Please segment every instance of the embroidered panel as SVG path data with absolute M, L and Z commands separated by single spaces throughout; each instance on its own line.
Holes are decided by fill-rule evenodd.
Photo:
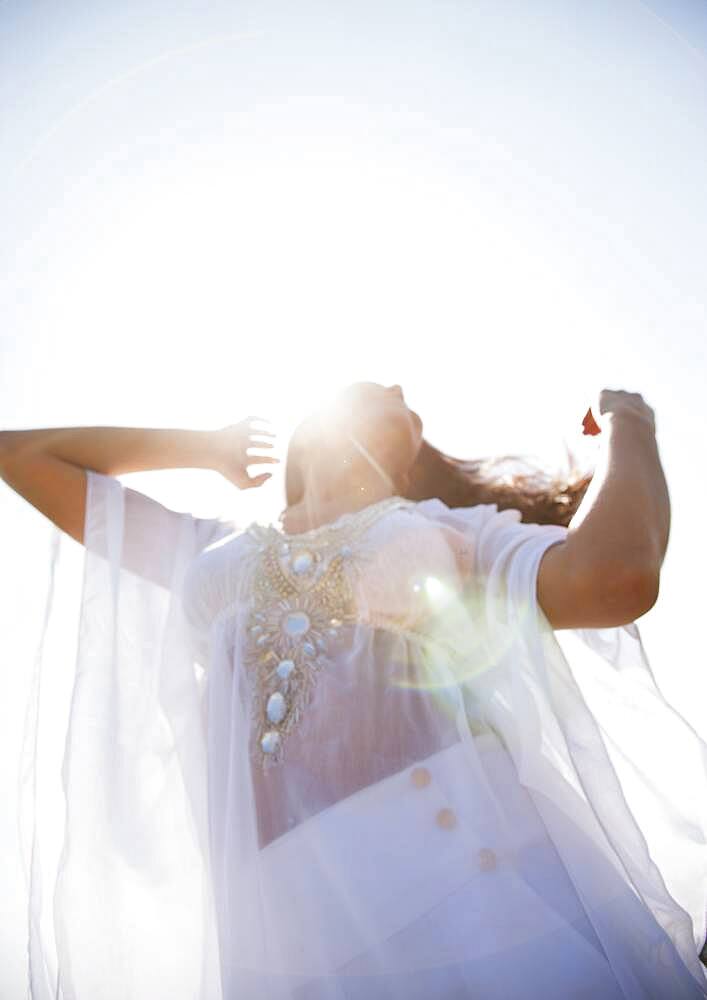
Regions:
M 353 543 L 376 520 L 394 507 L 413 506 L 411 502 L 399 497 L 392 497 L 341 518 L 336 523 L 297 535 L 285 535 L 272 526 L 253 525 L 249 530 L 259 546 L 251 578 L 251 610 L 247 626 L 245 665 L 251 676 L 253 746 L 251 752 L 260 766 L 265 769 L 283 760 L 286 737 L 298 724 L 313 695 L 317 677 L 343 626 L 357 621 L 357 611 L 347 563 L 355 561 Z

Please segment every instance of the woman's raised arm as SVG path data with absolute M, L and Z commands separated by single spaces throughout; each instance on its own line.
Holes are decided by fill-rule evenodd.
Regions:
M 270 476 L 266 473 L 251 478 L 246 471 L 246 465 L 278 461 L 273 457 L 247 454 L 249 448 L 271 448 L 271 444 L 255 437 L 272 437 L 271 432 L 254 428 L 252 417 L 219 430 L 187 430 L 110 427 L 82 427 L 0 431 L 0 476 L 9 486 L 73 538 L 82 543 L 85 517 L 86 489 L 86 469 L 113 476 L 125 473 L 173 468 L 202 468 L 218 471 L 240 488 L 259 486 Z
M 600 463 L 584 498 L 570 524 L 566 540 L 548 549 L 540 563 L 537 582 L 538 600 L 553 628 L 603 628 L 629 623 L 649 610 L 658 599 L 660 572 L 667 548 L 670 530 L 670 497 L 656 442 L 654 412 L 638 393 L 605 389 L 600 393 L 598 411 L 602 415 L 607 440 Z

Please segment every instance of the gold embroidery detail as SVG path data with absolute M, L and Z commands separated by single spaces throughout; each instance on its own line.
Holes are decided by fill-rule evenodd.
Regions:
M 311 700 L 322 659 L 337 640 L 341 628 L 357 620 L 355 600 L 344 563 L 353 555 L 349 543 L 362 534 L 381 515 L 394 507 L 413 506 L 412 502 L 398 497 L 393 497 L 343 517 L 338 522 L 298 535 L 285 535 L 273 527 L 252 526 L 249 533 L 260 543 L 252 577 L 252 605 L 247 627 L 245 663 L 252 676 L 252 730 L 255 742 L 251 751 L 261 768 L 265 769 L 282 761 L 285 739 L 298 724 L 305 708 Z

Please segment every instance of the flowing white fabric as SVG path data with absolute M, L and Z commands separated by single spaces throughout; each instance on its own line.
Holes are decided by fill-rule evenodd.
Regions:
M 707 746 L 657 689 L 637 626 L 554 633 L 535 601 L 539 559 L 568 529 L 520 523 L 520 512 L 484 505 L 452 510 L 440 501 L 387 501 L 303 535 L 285 536 L 273 526 L 248 527 L 175 513 L 108 476 L 89 472 L 80 631 L 62 768 L 66 810 L 62 852 L 48 893 L 42 891 L 34 849 L 42 803 L 34 802 L 32 827 L 26 831 L 30 901 L 30 992 L 34 1000 L 316 1000 L 459 998 L 571 1000 L 582 998 L 690 998 L 707 996 L 707 978 L 698 957 L 707 929 Z M 34 796 L 39 717 L 31 704 L 22 797 Z M 264 732 L 278 734 L 280 757 L 263 749 Z M 346 597 L 354 613 L 340 618 L 330 610 Z M 328 629 L 318 627 L 325 606 Z

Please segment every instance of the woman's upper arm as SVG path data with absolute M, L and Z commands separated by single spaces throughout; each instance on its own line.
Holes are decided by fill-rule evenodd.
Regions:
M 657 590 L 651 580 L 639 574 L 629 574 L 621 565 L 600 567 L 594 566 L 572 536 L 551 546 L 541 556 L 536 583 L 538 603 L 553 629 L 592 628 L 609 628 L 631 623 L 651 608 L 657 599 Z
M 83 544 L 87 485 L 87 473 L 85 469 L 40 451 L 30 452 L 3 448 L 0 452 L 0 470 L 4 481 L 17 493 L 48 518 L 60 529 L 79 542 Z
M 196 551 L 228 533 L 232 526 L 215 519 L 205 519 L 168 509 L 157 501 L 124 485 L 114 477 L 83 468 L 40 451 L 0 449 L 0 470 L 5 483 L 72 538 L 98 554 L 118 559 L 121 567 L 166 588 L 172 585 L 176 553 L 182 543 Z M 113 552 L 116 545 L 120 546 L 120 552 Z
M 520 511 L 513 509 L 498 510 L 496 504 L 479 504 L 472 507 L 448 510 L 439 504 L 433 507 L 428 504 L 430 511 L 437 511 L 450 526 L 469 538 L 477 577 L 490 585 L 486 596 L 502 595 L 511 579 L 516 592 L 534 581 L 521 566 L 537 566 L 534 584 L 536 600 L 552 629 L 607 628 L 630 623 L 652 607 L 657 597 L 655 581 L 640 574 L 633 573 L 620 564 L 598 566 L 592 556 L 592 549 L 569 528 L 558 525 L 542 525 L 532 522 L 522 522 Z

